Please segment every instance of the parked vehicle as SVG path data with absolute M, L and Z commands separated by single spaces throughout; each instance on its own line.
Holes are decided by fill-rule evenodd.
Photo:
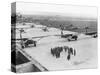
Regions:
M 73 34 L 64 34 L 66 35 L 61 35 L 62 38 L 67 38 L 68 42 L 69 41 L 77 40 L 78 36 Z
M 26 41 L 25 41 L 24 45 L 26 46 L 24 47 L 28 47 L 32 46 L 36 47 L 36 41 L 32 40 L 28 40 Z
M 68 37 L 68 41 L 72 41 L 77 40 L 78 36 L 76 35 L 71 35 L 73 36 Z

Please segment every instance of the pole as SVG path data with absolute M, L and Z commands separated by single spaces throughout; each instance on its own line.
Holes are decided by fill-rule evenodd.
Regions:
M 20 30 L 20 34 L 21 44 L 21 48 L 23 48 L 23 44 L 22 35 L 22 29 Z

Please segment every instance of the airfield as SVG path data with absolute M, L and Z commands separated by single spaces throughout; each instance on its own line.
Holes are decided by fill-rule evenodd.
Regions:
M 37 41 L 37 46 L 35 47 L 32 46 L 27 48 L 24 48 L 23 51 L 29 56 L 33 59 L 37 61 L 39 63 L 49 71 L 61 70 L 78 69 L 82 69 L 97 68 L 97 40 L 98 42 L 97 38 L 94 38 L 88 35 L 82 34 L 84 33 L 79 33 L 71 31 L 64 30 L 63 33 L 66 34 L 77 34 L 78 36 L 78 40 L 74 41 L 70 41 L 70 42 L 65 38 L 61 38 L 61 30 L 57 28 L 51 27 L 47 27 L 48 29 L 49 30 L 45 32 L 41 29 L 47 26 L 41 25 L 39 25 L 28 23 L 27 24 L 23 26 L 24 25 L 20 25 L 20 24 L 16 26 L 17 30 L 16 28 L 16 38 L 18 39 L 20 38 L 20 34 L 18 29 L 23 28 L 25 32 L 23 33 L 22 34 L 22 38 L 29 38 L 34 40 Z M 51 51 L 50 49 L 55 47 L 57 46 L 68 46 L 73 48 L 76 49 L 76 56 L 71 56 L 71 58 L 68 62 L 67 57 L 68 54 L 67 53 L 63 51 L 62 53 L 61 51 L 61 55 L 60 58 L 57 58 L 51 55 Z M 32 28 L 29 27 L 32 25 L 34 25 L 34 27 Z

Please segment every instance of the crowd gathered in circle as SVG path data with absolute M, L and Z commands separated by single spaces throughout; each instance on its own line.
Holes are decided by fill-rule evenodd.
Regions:
M 74 48 L 66 46 L 64 46 L 58 47 L 60 46 L 52 48 L 51 49 L 51 54 L 57 58 L 61 58 L 60 57 L 61 52 L 64 52 L 62 51 L 67 52 L 67 60 L 70 60 L 71 59 L 71 55 L 76 56 L 76 50 Z

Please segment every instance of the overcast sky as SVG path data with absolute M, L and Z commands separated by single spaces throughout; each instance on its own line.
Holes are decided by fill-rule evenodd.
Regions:
M 33 15 L 31 14 L 36 15 L 34 14 L 41 15 L 58 15 L 67 16 L 82 17 L 97 18 L 97 8 L 96 7 L 92 7 L 80 6 L 64 5 L 59 5 L 55 4 L 57 5 L 51 4 L 45 4 L 35 3 L 31 3 L 17 2 L 16 5 L 16 12 L 20 12 L 22 14 L 29 14 Z

